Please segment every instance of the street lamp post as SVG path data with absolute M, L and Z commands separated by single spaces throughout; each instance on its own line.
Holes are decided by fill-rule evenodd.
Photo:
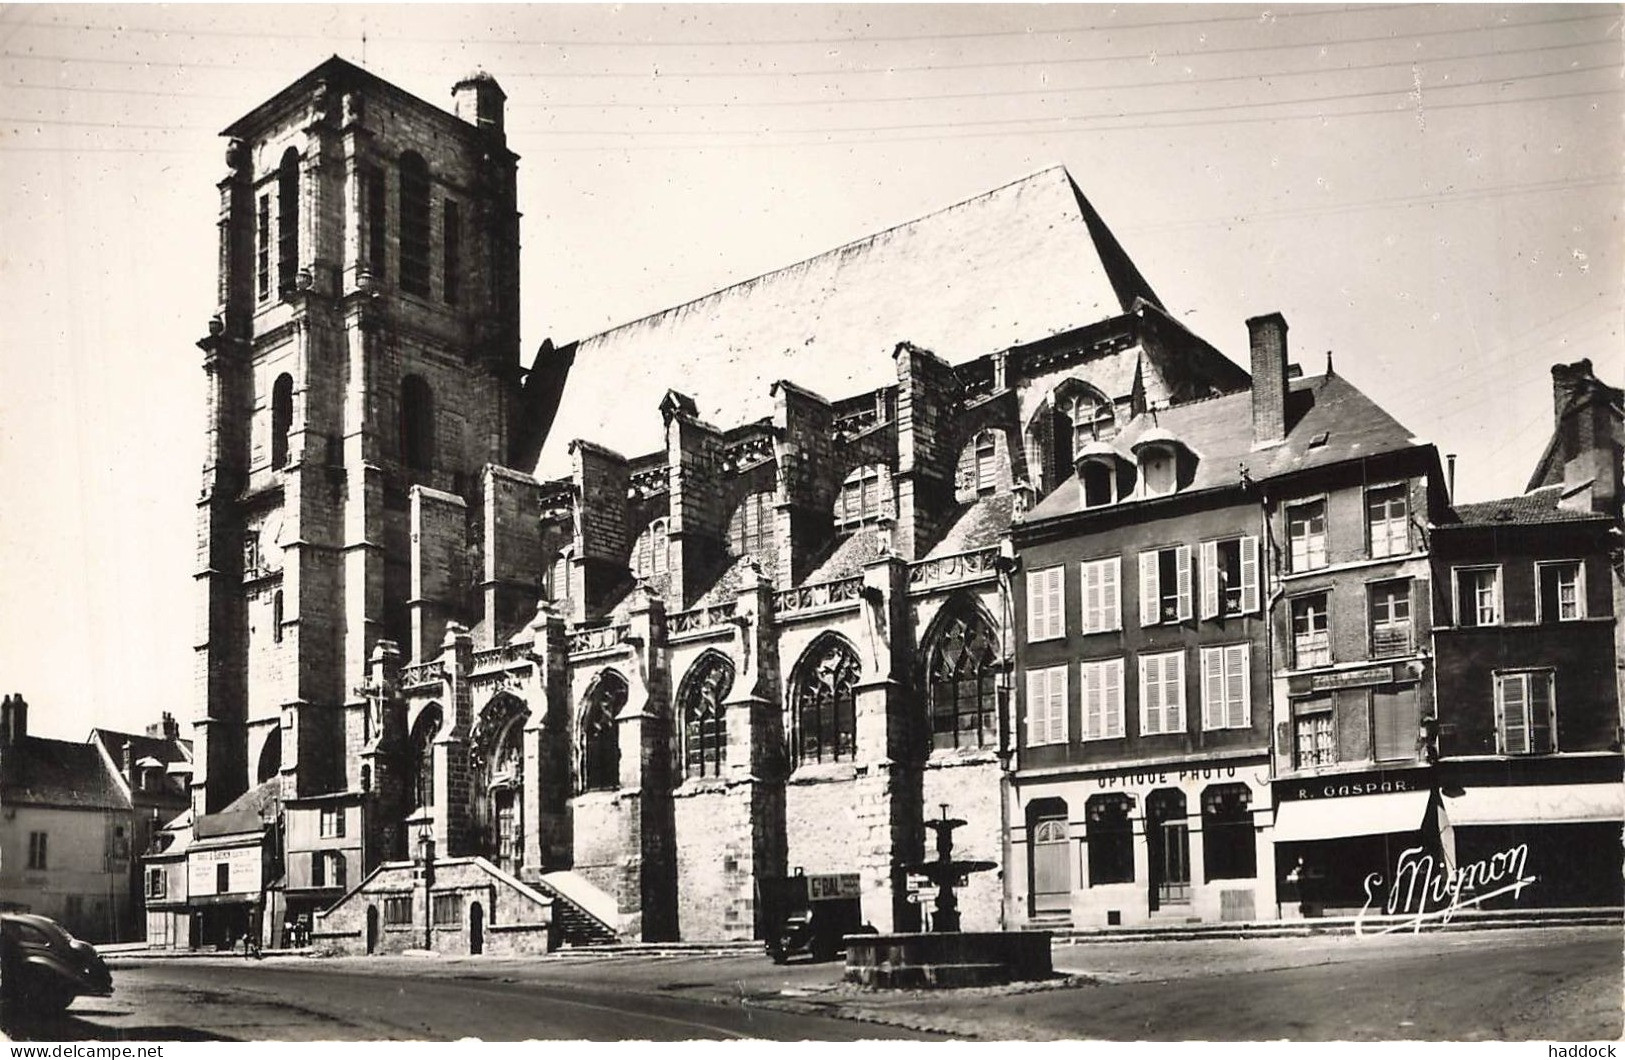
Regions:
M 432 951 L 432 910 L 431 891 L 433 880 L 435 852 L 435 843 L 432 818 L 425 815 L 415 822 L 417 838 L 417 873 L 422 882 L 424 898 L 424 948 Z

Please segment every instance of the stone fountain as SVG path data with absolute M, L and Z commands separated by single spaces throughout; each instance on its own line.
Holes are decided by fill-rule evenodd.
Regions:
M 906 866 L 910 873 L 925 877 L 936 889 L 930 932 L 847 936 L 846 981 L 877 988 L 942 988 L 1002 984 L 1017 980 L 1049 978 L 1053 973 L 1049 932 L 962 932 L 955 889 L 971 874 L 997 868 L 995 861 L 954 859 L 952 832 L 968 822 L 949 816 L 948 804 L 941 804 L 941 817 L 923 824 L 936 835 L 936 859 Z

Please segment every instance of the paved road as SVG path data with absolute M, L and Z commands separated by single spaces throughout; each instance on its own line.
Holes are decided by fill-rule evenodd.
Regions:
M 491 1041 L 557 1039 L 670 1041 L 745 1038 L 840 1041 L 868 1038 L 929 1038 L 935 1035 L 755 1006 L 747 998 L 711 999 L 632 992 L 612 986 L 528 982 L 463 966 L 460 979 L 395 970 L 360 973 L 353 967 L 328 969 L 307 961 L 248 963 L 227 959 L 187 961 L 120 962 L 115 972 L 116 994 L 111 998 L 78 998 L 62 1018 L 15 1025 L 8 1030 L 16 1040 L 356 1040 L 480 1038 Z M 587 961 L 572 962 L 575 977 L 591 979 Z

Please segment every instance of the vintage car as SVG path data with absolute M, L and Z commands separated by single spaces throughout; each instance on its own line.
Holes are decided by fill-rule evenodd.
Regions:
M 74 938 L 65 928 L 47 917 L 22 913 L 0 913 L 0 988 L 9 1018 L 23 1018 L 53 1014 L 67 1007 L 76 996 L 109 996 L 113 991 L 110 970 L 92 945 Z
M 767 952 L 775 963 L 785 963 L 790 956 L 809 952 L 816 961 L 826 961 L 845 951 L 846 935 L 875 933 L 875 929 L 862 921 L 860 877 L 856 874 L 806 875 L 799 867 L 792 876 L 769 882 L 766 891 L 771 927 L 766 943 Z

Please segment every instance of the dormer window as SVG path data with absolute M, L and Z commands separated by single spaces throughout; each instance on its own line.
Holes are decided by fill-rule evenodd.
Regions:
M 1185 466 L 1185 477 L 1188 481 L 1193 457 L 1188 448 L 1169 431 L 1161 427 L 1153 426 L 1142 434 L 1132 445 L 1138 464 L 1141 494 L 1146 497 L 1169 496 L 1180 489 L 1182 461 Z
M 1083 508 L 1094 508 L 1115 503 L 1132 489 L 1132 466 L 1111 446 L 1105 442 L 1091 441 L 1080 449 L 1076 459 L 1076 472 L 1079 479 Z

